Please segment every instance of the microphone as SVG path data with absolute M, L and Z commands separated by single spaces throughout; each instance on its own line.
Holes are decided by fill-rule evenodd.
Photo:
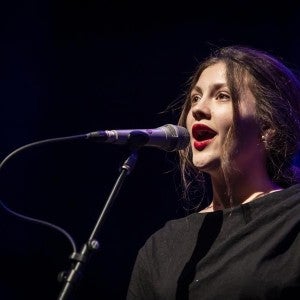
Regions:
M 187 129 L 183 127 L 170 124 L 165 125 L 154 129 L 128 129 L 110 130 L 98 131 L 92 132 L 87 134 L 86 138 L 91 138 L 101 142 L 114 144 L 121 145 L 129 145 L 137 148 L 142 146 L 155 147 L 169 152 L 174 151 L 181 150 L 187 147 L 190 141 L 190 137 Z

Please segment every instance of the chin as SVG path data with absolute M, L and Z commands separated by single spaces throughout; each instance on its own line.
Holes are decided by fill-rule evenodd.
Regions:
M 220 165 L 220 160 L 219 158 L 211 159 L 201 159 L 194 157 L 193 160 L 193 165 L 200 171 L 206 172 L 209 173 L 214 170 L 219 169 L 221 164 Z

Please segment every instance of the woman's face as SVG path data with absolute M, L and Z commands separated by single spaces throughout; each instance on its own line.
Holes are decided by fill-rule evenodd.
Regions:
M 193 164 L 202 171 L 212 174 L 220 169 L 222 148 L 225 143 L 226 137 L 230 129 L 233 122 L 233 108 L 231 95 L 226 80 L 226 68 L 224 63 L 220 62 L 205 69 L 201 74 L 195 86 L 190 95 L 191 107 L 187 115 L 186 124 L 191 137 L 191 143 L 193 158 Z M 258 163 L 264 163 L 265 155 L 260 130 L 255 117 L 255 107 L 256 103 L 255 99 L 247 85 L 241 91 L 241 97 L 239 105 L 239 112 L 237 118 L 237 134 L 230 144 L 230 157 L 235 166 L 241 171 L 246 169 L 247 171 Z

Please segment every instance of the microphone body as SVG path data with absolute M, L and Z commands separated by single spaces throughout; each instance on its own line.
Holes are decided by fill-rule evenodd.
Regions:
M 109 143 L 119 145 L 127 145 L 139 147 L 143 146 L 154 147 L 170 152 L 172 151 L 181 150 L 187 147 L 190 141 L 190 137 L 187 129 L 183 127 L 170 124 L 165 125 L 154 129 L 129 129 L 111 130 L 97 131 L 87 134 L 87 138 L 95 139 L 100 142 Z

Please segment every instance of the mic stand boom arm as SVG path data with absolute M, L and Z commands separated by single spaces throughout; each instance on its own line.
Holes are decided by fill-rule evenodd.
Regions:
M 71 261 L 71 268 L 68 272 L 64 271 L 60 273 L 58 277 L 59 281 L 64 283 L 64 284 L 59 295 L 58 300 L 72 299 L 67 297 L 69 297 L 74 289 L 75 283 L 79 280 L 82 273 L 83 264 L 85 264 L 93 251 L 97 250 L 99 248 L 99 244 L 97 240 L 97 236 L 101 226 L 108 211 L 113 201 L 116 197 L 124 181 L 126 176 L 131 172 L 134 167 L 137 160 L 137 150 L 133 150 L 129 156 L 125 161 L 121 168 L 120 174 L 108 198 L 104 207 L 92 232 L 87 242 L 83 246 L 80 252 L 81 253 L 73 252 L 70 257 Z

